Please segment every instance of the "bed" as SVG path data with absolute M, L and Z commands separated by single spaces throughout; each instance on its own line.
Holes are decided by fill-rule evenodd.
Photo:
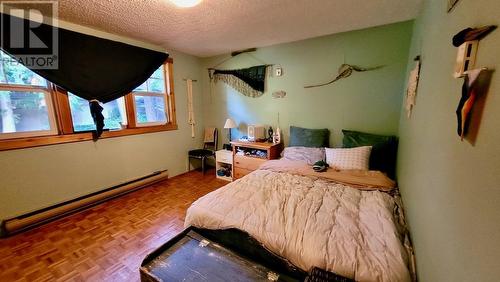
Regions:
M 318 267 L 357 281 L 412 281 L 412 275 L 410 269 L 411 259 L 405 244 L 406 231 L 403 220 L 398 212 L 400 208 L 397 198 L 384 191 L 389 181 L 375 172 L 364 172 L 346 173 L 338 177 L 339 172 L 332 172 L 334 176 L 307 172 L 307 165 L 299 161 L 278 160 L 267 162 L 259 169 L 242 178 L 208 194 L 194 202 L 187 212 L 185 225 L 216 230 L 235 228 L 247 232 L 267 249 L 305 271 Z M 366 178 L 370 184 L 362 185 L 363 176 L 367 173 Z

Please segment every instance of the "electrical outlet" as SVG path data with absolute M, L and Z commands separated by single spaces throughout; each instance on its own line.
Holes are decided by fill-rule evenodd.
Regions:
M 283 72 L 282 73 L 282 68 L 280 67 L 276 67 L 275 70 L 275 76 L 279 77 L 282 76 Z

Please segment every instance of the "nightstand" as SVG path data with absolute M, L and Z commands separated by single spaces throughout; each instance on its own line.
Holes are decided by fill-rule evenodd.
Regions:
M 233 152 L 228 150 L 218 150 L 220 151 L 216 151 L 216 177 L 227 181 L 231 181 L 234 179 L 232 178 L 233 172 Z M 224 173 L 223 175 L 218 175 L 221 174 Z
M 233 141 L 231 143 L 233 147 L 233 152 L 234 156 L 233 160 L 234 164 L 233 169 L 233 178 L 237 179 L 242 177 L 257 169 L 262 164 L 268 160 L 276 159 L 280 158 L 280 154 L 283 149 L 283 143 L 274 144 L 269 142 L 245 142 Z

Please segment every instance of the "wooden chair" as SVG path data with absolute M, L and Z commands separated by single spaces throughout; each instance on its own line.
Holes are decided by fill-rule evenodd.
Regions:
M 192 159 L 197 159 L 201 160 L 201 167 L 203 174 L 205 171 L 206 159 L 211 157 L 215 158 L 215 152 L 217 151 L 218 137 L 218 132 L 217 128 L 205 128 L 204 144 L 203 149 L 197 149 L 188 151 L 188 157 L 189 161 Z M 190 170 L 190 165 L 189 168 Z

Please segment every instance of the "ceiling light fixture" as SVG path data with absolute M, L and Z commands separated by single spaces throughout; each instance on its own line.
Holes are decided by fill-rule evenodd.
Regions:
M 170 0 L 171 2 L 177 6 L 182 8 L 186 8 L 193 7 L 199 4 L 202 0 Z

